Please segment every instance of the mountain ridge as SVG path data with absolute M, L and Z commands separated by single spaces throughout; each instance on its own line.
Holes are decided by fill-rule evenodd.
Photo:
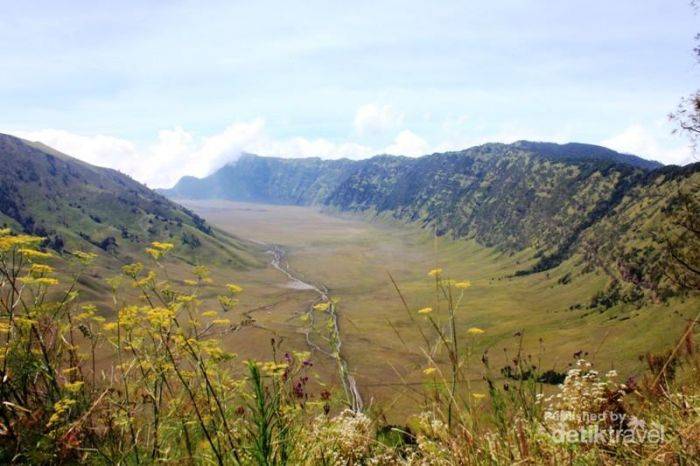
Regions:
M 591 235 L 603 220 L 608 221 L 611 215 L 621 215 L 620 206 L 638 210 L 638 203 L 657 202 L 646 195 L 653 191 L 667 204 L 659 215 L 668 216 L 674 212 L 674 200 L 681 191 L 695 193 L 700 173 L 700 163 L 684 167 L 666 166 L 628 154 L 622 154 L 603 147 L 576 143 L 562 144 L 519 141 L 512 144 L 490 143 L 460 151 L 432 154 L 417 158 L 383 155 L 361 160 L 288 159 L 261 157 L 248 154 L 203 179 L 189 178 L 162 193 L 170 197 L 195 198 L 218 198 L 242 201 L 298 205 L 314 205 L 346 211 L 385 213 L 397 219 L 419 223 L 434 230 L 437 235 L 449 234 L 458 238 L 471 238 L 483 245 L 511 252 L 532 248 L 535 265 L 517 272 L 523 274 L 545 272 L 577 254 L 585 256 L 583 243 L 600 242 L 599 250 L 622 250 L 610 244 L 615 238 Z M 641 243 L 661 234 L 636 224 Z M 613 273 L 617 265 L 607 267 L 612 280 L 625 280 L 626 273 Z M 627 258 L 638 268 L 650 269 L 632 258 Z M 665 293 L 651 286 L 655 298 Z M 658 265 L 661 258 L 658 253 L 652 262 Z M 613 261 L 612 257 L 605 257 L 605 263 Z M 654 222 L 663 224 L 659 216 Z

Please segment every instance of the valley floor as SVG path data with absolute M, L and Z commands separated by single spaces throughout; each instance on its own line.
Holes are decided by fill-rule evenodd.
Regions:
M 240 237 L 284 249 L 290 277 L 272 265 L 273 254 L 268 267 L 250 269 L 225 279 L 244 286 L 238 313 L 241 320 L 249 317 L 256 322 L 226 337 L 226 346 L 244 358 L 270 359 L 270 339 L 282 340 L 281 348 L 300 351 L 314 349 L 311 354 L 322 381 L 339 381 L 337 363 L 325 353 L 332 352 L 326 320 L 309 309 L 319 300 L 318 288 L 339 300 L 337 307 L 338 328 L 342 339 L 341 356 L 358 387 L 366 407 L 380 405 L 389 419 L 418 409 L 423 400 L 420 388 L 428 378 L 422 373 L 427 364 L 425 345 L 411 317 L 424 325 L 424 319 L 415 312 L 428 305 L 435 308 L 434 316 L 442 317 L 434 301 L 434 283 L 426 273 L 439 266 L 447 278 L 471 281 L 472 287 L 466 290 L 457 315 L 458 330 L 472 352 L 472 390 L 479 391 L 483 367 L 479 361 L 486 350 L 495 373 L 516 353 L 522 331 L 524 352 L 541 361 L 544 369 L 566 370 L 578 351 L 586 352 L 600 370 L 615 367 L 623 376 L 633 375 L 643 368 L 638 356 L 648 351 L 661 351 L 677 339 L 698 301 L 653 305 L 639 309 L 625 304 L 602 311 L 587 308 L 592 294 L 607 282 L 603 273 L 583 273 L 575 257 L 553 271 L 511 279 L 512 273 L 527 264 L 531 251 L 512 255 L 485 248 L 470 241 L 433 238 L 427 230 L 385 219 L 324 213 L 312 208 L 240 203 L 225 201 L 179 201 L 215 225 Z M 409 317 L 388 275 L 393 275 L 413 314 Z M 465 334 L 469 327 L 479 327 L 486 332 L 476 337 Z M 437 363 L 446 363 L 445 355 L 437 354 Z M 569 273 L 571 282 L 560 279 Z

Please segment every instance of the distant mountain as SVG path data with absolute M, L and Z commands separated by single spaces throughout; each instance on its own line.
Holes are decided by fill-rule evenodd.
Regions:
M 658 163 L 598 146 L 574 143 L 560 145 L 551 143 L 521 141 L 511 144 L 486 144 L 461 151 L 428 155 L 418 158 L 383 155 L 360 161 L 340 160 L 267 158 L 248 154 L 203 179 L 185 177 L 164 195 L 175 198 L 215 198 L 281 204 L 326 206 L 341 210 L 388 214 L 398 219 L 418 222 L 442 235 L 474 239 L 484 245 L 510 252 L 531 248 L 535 264 L 518 273 L 535 273 L 555 267 L 576 254 L 583 256 L 596 267 L 604 268 L 614 281 L 627 280 L 629 274 L 615 273 L 617 262 L 635 262 L 628 257 L 613 258 L 611 252 L 620 250 L 620 235 L 603 229 L 604 224 L 617 225 L 618 217 L 644 205 L 646 197 L 661 197 L 654 201 L 659 210 L 654 223 L 662 227 L 674 210 L 674 198 L 688 191 L 697 197 L 700 165 L 685 167 L 664 167 Z M 658 253 L 663 246 L 656 233 L 632 218 L 628 221 L 627 245 L 652 241 Z M 645 287 L 655 298 L 661 295 L 661 277 L 655 277 L 653 286 Z M 648 270 L 659 264 L 660 253 L 644 267 Z M 610 252 L 604 257 L 594 255 L 594 250 Z M 638 236 L 630 237 L 629 231 L 636 231 Z
M 662 164 L 632 155 L 622 154 L 600 146 L 575 143 L 561 145 L 552 143 L 519 141 L 512 144 L 487 144 L 462 151 L 426 156 L 419 159 L 397 156 L 380 155 L 367 160 L 353 161 L 347 159 L 327 160 L 316 158 L 289 159 L 270 157 L 262 157 L 245 153 L 235 162 L 225 166 L 203 179 L 185 176 L 173 188 L 158 191 L 168 196 L 197 199 L 208 198 L 232 199 L 246 201 L 290 204 L 324 204 L 327 197 L 345 178 L 354 172 L 362 171 L 363 166 L 386 162 L 404 161 L 407 166 L 421 159 L 458 155 L 466 159 L 520 155 L 561 162 L 580 163 L 619 164 L 648 170 L 659 168 Z
M 222 232 L 216 231 L 196 214 L 158 194 L 120 172 L 87 164 L 39 143 L 31 142 L 0 133 L 0 224 L 17 231 L 47 237 L 46 246 L 59 252 L 76 249 L 98 252 L 103 257 L 118 263 L 131 261 L 133 256 L 142 255 L 144 247 L 152 241 L 168 241 L 176 244 L 175 257 L 186 263 L 194 263 L 201 259 L 207 261 L 216 259 L 219 263 L 240 267 L 254 263 L 247 244 Z

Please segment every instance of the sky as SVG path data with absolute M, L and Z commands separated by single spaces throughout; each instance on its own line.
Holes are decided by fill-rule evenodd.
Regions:
M 599 144 L 666 163 L 682 164 L 697 160 L 684 137 L 672 134 L 667 116 L 700 82 L 700 65 L 693 58 L 694 35 L 700 31 L 700 18 L 685 0 L 435 1 L 154 1 L 0 1 L 0 132 L 40 141 L 93 164 L 116 168 L 153 187 L 170 187 L 183 175 L 204 176 L 245 152 L 286 157 L 362 158 L 381 153 L 413 156 L 468 147 L 487 142 L 512 142 L 520 139 Z

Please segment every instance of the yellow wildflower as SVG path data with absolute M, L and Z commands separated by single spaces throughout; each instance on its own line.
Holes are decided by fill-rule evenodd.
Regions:
M 8 251 L 14 248 L 26 248 L 35 247 L 39 245 L 44 238 L 27 235 L 8 236 L 2 235 L 0 238 L 0 251 Z
M 30 273 L 35 276 L 39 275 L 45 275 L 53 272 L 53 268 L 51 266 L 43 264 L 32 264 L 30 268 Z
M 463 280 L 465 281 L 461 281 L 454 284 L 455 288 L 462 289 L 466 289 L 470 287 L 471 287 L 471 282 L 468 280 Z
M 218 316 L 218 312 L 213 310 L 208 310 L 210 311 L 206 311 L 201 314 L 202 317 L 211 318 L 209 317 L 214 317 Z
M 212 321 L 212 324 L 216 325 L 225 326 L 230 325 L 230 323 L 231 323 L 229 319 L 216 319 Z
M 313 306 L 313 309 L 320 312 L 323 312 L 328 310 L 330 306 L 330 303 L 328 302 L 320 302 L 322 303 L 318 303 Z
M 267 362 L 262 365 L 262 372 L 268 375 L 277 375 L 283 372 L 287 369 L 288 365 L 283 363 Z
M 118 325 L 116 322 L 108 322 L 103 325 L 103 329 L 106 331 L 112 331 L 116 329 Z
M 169 251 L 173 249 L 174 245 L 170 243 L 164 243 L 155 241 L 151 243 L 151 247 L 145 249 L 145 252 L 150 255 L 156 260 L 160 259 L 162 257 Z
M 419 315 L 420 314 L 424 314 L 423 315 L 431 313 L 434 310 L 430 307 L 426 307 L 417 311 Z
M 76 257 L 78 261 L 85 265 L 86 265 L 93 261 L 97 256 L 96 254 L 77 250 L 72 252 L 72 255 Z
M 434 367 L 429 367 L 425 369 L 424 368 L 423 373 L 426 375 L 431 375 L 437 371 L 438 370 Z
M 194 275 L 200 280 L 207 283 L 211 282 L 210 273 L 209 269 L 205 266 L 195 266 L 193 270 Z
M 143 267 L 144 267 L 142 263 L 138 262 L 136 262 L 122 267 L 122 272 L 126 275 L 132 278 L 134 278 L 142 271 Z
M 479 335 L 484 333 L 486 332 L 482 329 L 477 327 L 470 327 L 467 331 L 468 334 L 473 335 Z
M 147 309 L 146 316 L 149 321 L 152 325 L 160 327 L 164 327 L 168 325 L 174 316 L 174 312 L 168 308 L 160 307 L 155 307 L 157 308 Z
M 433 269 L 428 272 L 428 276 L 435 277 L 440 275 L 441 273 L 442 275 L 442 269 L 440 268 L 437 268 Z
M 67 398 L 63 398 L 54 404 L 54 412 L 50 418 L 47 427 L 51 427 L 62 420 L 62 419 L 70 410 L 76 403 L 75 399 Z
M 155 272 L 151 270 L 148 273 L 145 277 L 139 280 L 136 280 L 132 285 L 136 288 L 152 286 L 154 285 L 156 276 Z
M 72 383 L 68 383 L 68 382 L 64 384 L 64 388 L 68 391 L 74 393 L 76 393 L 80 391 L 84 384 L 84 382 L 82 381 L 77 381 Z
M 243 288 L 235 284 L 228 283 L 230 284 L 226 284 L 226 286 L 229 292 L 233 294 L 237 294 L 242 292 L 243 290 Z
M 164 252 L 166 252 L 174 248 L 174 246 L 172 243 L 168 243 L 158 242 L 156 241 L 151 243 L 152 248 Z
M 128 328 L 136 326 L 141 320 L 140 311 L 137 306 L 128 306 L 123 308 L 119 311 L 118 320 L 121 325 Z
M 238 304 L 237 300 L 230 297 L 229 296 L 219 295 L 217 298 L 219 302 L 224 310 L 224 311 L 228 311 L 233 308 Z
M 28 276 L 26 277 L 22 277 L 18 279 L 26 285 L 49 286 L 53 286 L 58 284 L 59 282 L 56 278 L 41 277 L 37 278 Z
M 485 394 L 481 393 L 472 393 L 473 398 L 477 400 L 481 400 L 481 399 L 485 398 Z
M 46 259 L 53 257 L 52 253 L 39 251 L 34 249 L 26 248 L 22 248 L 18 250 L 22 255 L 31 260 Z
M 197 302 L 196 297 L 195 295 L 178 295 L 176 299 L 178 303 L 188 303 Z

